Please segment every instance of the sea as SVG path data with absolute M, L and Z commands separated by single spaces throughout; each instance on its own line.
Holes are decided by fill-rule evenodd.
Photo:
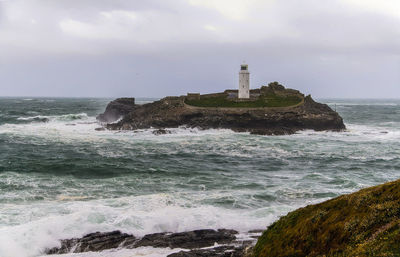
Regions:
M 283 215 L 300 207 L 317 203 L 364 188 L 400 178 L 400 100 L 356 99 L 316 99 L 334 108 L 343 117 L 347 130 L 343 132 L 317 132 L 309 130 L 286 136 L 264 136 L 236 133 L 226 129 L 202 130 L 182 127 L 171 129 L 171 134 L 155 136 L 152 129 L 133 131 L 96 131 L 100 126 L 95 117 L 104 110 L 110 99 L 80 98 L 0 98 L 0 257 L 32 257 L 43 256 L 46 248 L 59 246 L 59 240 L 82 236 L 90 232 L 119 230 L 138 236 L 158 232 L 179 232 L 197 229 L 218 228 L 234 229 L 245 235 L 248 230 L 264 229 Z M 61 256 L 78 257 L 105 256 L 109 257 L 154 256 L 165 256 L 180 249 L 141 247 L 143 248 L 110 250 L 100 253 L 66 254 Z M 137 99 L 138 103 L 150 102 L 156 99 Z

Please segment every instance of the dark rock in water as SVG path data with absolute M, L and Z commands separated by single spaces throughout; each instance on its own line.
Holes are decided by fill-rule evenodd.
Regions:
M 134 236 L 116 231 L 103 233 L 99 232 L 89 234 L 79 239 L 67 239 L 61 241 L 61 247 L 57 248 L 53 248 L 46 251 L 47 254 L 60 254 L 67 253 L 71 252 L 76 253 L 92 251 L 101 251 L 116 248 L 124 242 L 128 240 L 136 240 Z
M 193 249 L 213 246 L 215 243 L 222 244 L 232 243 L 236 238 L 237 231 L 222 229 L 217 230 L 206 229 L 202 230 L 198 230 L 178 233 L 161 233 L 149 234 L 140 239 L 135 238 L 134 236 L 116 231 L 105 233 L 98 232 L 89 234 L 81 238 L 61 240 L 61 247 L 56 247 L 46 251 L 47 254 L 60 254 L 72 252 L 77 253 L 91 251 L 101 251 L 121 247 L 130 248 L 134 248 L 147 246 L 163 248 L 169 247 L 174 248 Z
M 171 134 L 171 131 L 163 129 L 160 129 L 156 130 L 152 132 L 154 135 L 158 135 Z
M 65 240 L 61 240 L 61 247 L 56 247 L 49 249 L 48 249 L 44 252 L 47 254 L 62 254 L 71 252 L 73 248 L 74 247 L 78 244 L 79 240 L 80 239 L 67 239 Z
M 100 128 L 95 128 L 96 131 L 103 131 L 106 129 L 103 127 L 98 127 Z
M 32 121 L 37 122 L 41 122 L 45 123 L 49 122 L 49 119 L 44 117 L 36 117 L 32 119 L 34 120 Z
M 282 135 L 286 135 L 293 134 L 297 131 L 295 130 L 290 128 L 284 127 L 280 127 L 282 128 L 259 129 L 252 129 L 250 130 L 250 134 L 261 135 L 276 135 L 274 136 Z
M 97 120 L 108 123 L 116 121 L 130 112 L 134 110 L 134 109 L 137 105 L 135 103 L 135 98 L 118 98 L 108 104 L 104 113 L 97 116 Z
M 251 253 L 252 247 L 247 247 L 243 246 L 237 247 L 229 245 L 230 246 L 221 246 L 209 249 L 199 249 L 188 251 L 182 251 L 168 255 L 167 257 L 242 257 L 251 256 Z
M 235 235 L 237 232 L 233 230 L 229 230 L 221 229 L 216 231 L 209 229 L 205 229 L 203 230 L 197 230 L 188 232 L 174 233 L 170 234 L 166 233 L 159 233 L 147 235 L 140 240 L 134 244 L 134 247 L 149 246 L 156 247 L 160 247 L 181 248 L 190 249 L 206 247 L 213 246 L 215 243 L 222 244 L 230 243 L 236 239 Z
M 264 230 L 260 229 L 256 229 L 248 231 L 248 233 L 252 233 L 251 234 L 255 233 L 259 234 L 263 233 Z
M 187 96 L 175 97 L 167 97 L 155 102 L 142 105 L 124 105 L 125 101 L 118 99 L 110 103 L 104 114 L 98 116 L 99 120 L 107 122 L 115 121 L 119 117 L 124 117 L 119 122 L 111 124 L 107 124 L 107 128 L 113 130 L 132 130 L 153 128 L 160 129 L 172 128 L 182 126 L 193 128 L 206 129 L 231 129 L 238 132 L 249 132 L 253 134 L 268 135 L 281 135 L 292 134 L 299 130 L 312 129 L 318 131 L 328 130 L 335 131 L 345 130 L 345 126 L 342 119 L 337 112 L 333 111 L 328 105 L 315 102 L 310 96 L 304 97 L 304 95 L 295 90 L 290 89 L 286 89 L 281 85 L 272 83 L 269 87 L 253 90 L 261 92 L 264 91 L 271 95 L 280 96 L 280 99 L 289 99 L 294 96 L 301 100 L 299 103 L 284 107 L 259 107 L 255 108 L 245 107 L 200 107 L 187 104 Z M 213 96 L 198 96 L 208 99 L 213 97 L 216 99 L 223 97 L 228 93 L 220 93 Z M 122 105 L 127 108 L 118 108 Z

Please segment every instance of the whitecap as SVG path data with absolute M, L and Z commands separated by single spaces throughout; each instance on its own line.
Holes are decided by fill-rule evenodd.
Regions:
M 0 227 L 0 256 L 5 257 L 18 256 L 22 257 L 37 256 L 47 248 L 59 246 L 59 240 L 67 238 L 80 237 L 88 233 L 99 231 L 107 231 L 118 230 L 138 236 L 142 236 L 146 234 L 160 232 L 178 232 L 209 228 L 215 229 L 222 228 L 229 228 L 244 232 L 254 229 L 259 229 L 270 223 L 277 217 L 267 209 L 263 211 L 226 209 L 208 205 L 193 205 L 192 200 L 175 194 L 154 194 L 148 195 L 99 200 L 83 201 L 78 200 L 72 201 L 43 202 L 30 205 L 8 205 L 4 207 L 22 211 L 24 215 L 19 215 L 20 225 L 8 225 Z M 153 256 L 149 253 L 143 256 Z

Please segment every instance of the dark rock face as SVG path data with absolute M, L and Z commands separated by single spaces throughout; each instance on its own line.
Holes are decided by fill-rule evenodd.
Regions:
M 187 232 L 169 234 L 165 233 L 160 233 L 152 234 L 144 236 L 141 240 L 134 244 L 134 247 L 150 246 L 155 247 L 160 247 L 181 248 L 190 249 L 206 247 L 214 245 L 214 243 L 222 244 L 231 242 L 237 238 L 234 236 L 237 232 L 233 230 L 227 230 L 221 229 L 217 231 L 209 229 L 203 230 L 198 230 Z
M 97 120 L 108 123 L 113 122 L 128 114 L 130 112 L 135 108 L 135 98 L 119 98 L 109 103 L 104 113 L 99 115 L 98 114 Z
M 230 245 L 228 246 L 221 246 L 209 249 L 199 249 L 188 251 L 182 251 L 168 255 L 167 257 L 244 257 L 251 256 L 252 248 L 251 246 L 247 246 L 243 245 L 237 247 Z
M 71 239 L 61 240 L 61 248 L 52 248 L 45 252 L 48 254 L 60 254 L 72 252 L 76 253 L 92 251 L 100 251 L 109 249 L 116 248 L 122 243 L 126 241 L 127 239 L 131 240 L 135 240 L 134 236 L 117 231 L 102 233 L 98 232 L 89 234 L 79 239 Z
M 235 235 L 237 232 L 233 230 L 220 229 L 218 230 L 205 229 L 203 230 L 199 230 L 177 233 L 158 233 L 146 235 L 142 238 L 138 239 L 132 235 L 127 234 L 116 231 L 105 233 L 98 232 L 89 234 L 81 238 L 67 239 L 61 241 L 61 247 L 52 248 L 46 251 L 47 254 L 60 254 L 72 252 L 77 253 L 91 251 L 101 251 L 121 247 L 130 248 L 134 248 L 147 246 L 163 248 L 169 247 L 174 248 L 193 249 L 213 246 L 215 243 L 222 244 L 232 243 L 236 239 Z M 221 256 L 219 255 L 209 255 L 212 256 Z

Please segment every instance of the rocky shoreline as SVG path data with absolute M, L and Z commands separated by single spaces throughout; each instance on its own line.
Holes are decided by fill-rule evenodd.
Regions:
M 220 257 L 236 257 L 247 256 L 251 253 L 256 240 L 262 231 L 249 231 L 247 239 L 241 239 L 237 238 L 238 232 L 234 230 L 222 229 L 215 230 L 209 229 L 191 231 L 176 233 L 160 233 L 148 234 L 141 238 L 137 238 L 130 234 L 123 233 L 119 231 L 105 232 L 97 232 L 86 235 L 81 238 L 76 238 L 61 240 L 61 246 L 45 250 L 45 254 L 62 254 L 69 253 L 98 252 L 111 249 L 120 249 L 124 248 L 131 249 L 141 247 L 147 247 L 181 249 L 181 251 L 168 255 L 170 257 L 195 257 L 199 256 Z
M 90 251 L 97 252 L 112 249 L 147 247 L 177 249 L 177 252 L 167 255 L 171 257 L 198 257 L 202 256 L 211 257 L 261 257 L 274 256 L 278 257 L 301 256 L 317 257 L 322 256 L 332 257 L 337 256 L 400 256 L 399 240 L 400 236 L 400 180 L 364 189 L 354 193 L 337 197 L 321 203 L 300 208 L 289 213 L 273 223 L 264 231 L 249 231 L 245 237 L 234 230 L 224 229 L 213 230 L 207 229 L 176 233 L 162 233 L 148 234 L 141 238 L 118 231 L 103 233 L 98 232 L 89 234 L 81 238 L 61 240 L 61 246 L 45 250 L 46 254 L 81 253 Z

